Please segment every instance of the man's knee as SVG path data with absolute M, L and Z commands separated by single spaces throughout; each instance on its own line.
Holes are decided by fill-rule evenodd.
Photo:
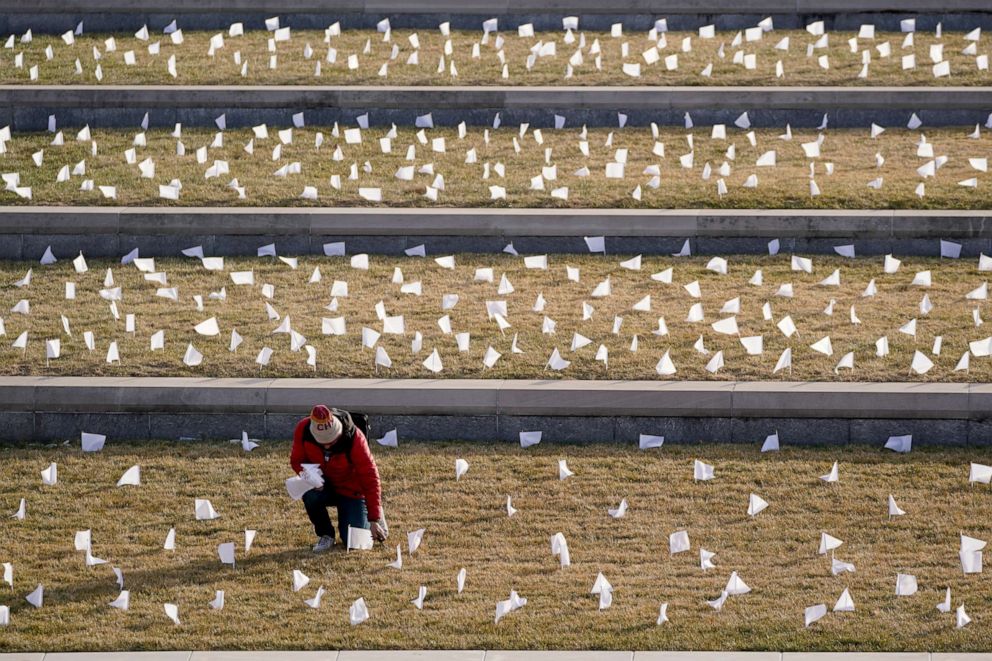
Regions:
M 302 499 L 306 508 L 318 506 L 323 504 L 324 497 L 322 492 L 315 489 L 311 489 L 303 494 Z
M 363 500 L 357 499 L 343 499 L 339 504 L 339 516 L 344 524 L 356 527 L 369 528 L 366 506 Z

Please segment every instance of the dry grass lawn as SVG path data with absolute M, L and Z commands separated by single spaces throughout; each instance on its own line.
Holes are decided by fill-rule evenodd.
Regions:
M 411 127 L 398 128 L 389 154 L 381 152 L 380 141 L 389 131 L 381 126 L 363 132 L 363 143 L 351 146 L 332 134 L 332 127 L 310 127 L 292 132 L 292 144 L 280 145 L 274 127 L 269 127 L 269 139 L 255 140 L 253 155 L 243 149 L 253 136 L 251 129 L 226 130 L 222 147 L 206 149 L 216 139 L 213 130 L 184 128 L 181 137 L 186 156 L 177 156 L 177 140 L 158 128 L 144 134 L 148 147 L 134 147 L 134 165 L 128 165 L 124 153 L 134 144 L 136 131 L 92 129 L 97 155 L 90 143 L 75 140 L 76 129 L 65 129 L 65 146 L 51 146 L 52 134 L 17 134 L 0 157 L 0 172 L 20 174 L 20 185 L 31 189 L 33 199 L 21 198 L 13 190 L 0 191 L 0 203 L 47 205 L 513 207 L 668 208 L 881 208 L 981 209 L 992 206 L 989 173 L 976 170 L 968 160 L 991 157 L 987 130 L 978 141 L 967 137 L 974 127 L 923 130 L 935 156 L 949 157 L 935 177 L 923 179 L 916 170 L 932 159 L 917 156 L 921 132 L 891 128 L 873 140 L 866 129 L 826 131 L 819 159 L 807 159 L 801 144 L 816 142 L 818 133 L 811 129 L 793 129 L 792 140 L 780 140 L 786 128 L 757 130 L 753 147 L 743 131 L 730 125 L 726 139 L 711 139 L 711 127 L 661 128 L 657 141 L 664 146 L 664 157 L 654 154 L 655 141 L 649 128 L 590 129 L 586 140 L 589 156 L 584 155 L 580 129 L 543 130 L 541 145 L 531 130 L 521 139 L 516 126 L 493 131 L 473 126 L 461 141 L 453 128 L 426 130 L 423 145 Z M 617 151 L 627 149 L 625 179 L 606 178 L 606 164 L 622 157 Z M 179 178 L 183 186 L 177 202 L 161 198 L 159 187 Z M 361 187 L 381 188 L 382 204 L 367 202 L 358 192 Z M 444 179 L 435 203 L 424 195 L 438 174 Z M 760 155 L 774 149 L 778 165 L 756 167 Z M 230 172 L 209 178 L 204 174 L 218 161 L 226 162 Z M 85 172 L 58 183 L 58 175 L 65 166 L 70 172 L 82 162 Z M 398 169 L 411 165 L 418 171 L 410 182 L 395 178 Z M 147 159 L 154 164 L 154 177 L 143 178 L 138 165 Z M 300 164 L 300 174 L 274 175 L 294 162 Z M 505 187 L 506 199 L 493 199 L 490 186 Z M 300 198 L 306 186 L 315 188 L 318 200 Z M 432 151 L 433 139 L 444 139 L 445 153 Z M 244 199 L 229 185 L 233 178 L 246 190 Z M 692 168 L 680 165 L 680 157 L 693 152 Z M 810 171 L 821 195 L 810 197 Z M 106 197 L 98 187 L 114 186 L 116 198 Z M 567 201 L 552 196 L 553 190 L 567 188 Z M 958 182 L 976 177 L 977 187 L 963 187 Z M 751 175 L 757 176 L 757 188 L 743 187 Z M 465 164 L 469 150 L 475 151 L 477 163 Z M 318 131 L 326 141 L 320 149 L 314 147 Z M 727 194 L 718 195 L 718 179 L 725 182 Z M 206 162 L 199 164 L 195 152 L 203 148 Z M 415 160 L 406 160 L 409 147 L 416 146 Z M 919 198 L 914 191 L 925 182 L 925 197 Z M 540 178 L 543 190 L 532 189 L 534 177 Z M 92 181 L 92 191 L 81 190 L 84 181 Z M 881 177 L 880 190 L 867 185 Z M 43 151 L 40 168 L 32 159 Z M 339 191 L 331 183 L 334 176 L 340 178 Z M 647 172 L 648 167 L 658 168 L 657 178 Z M 632 196 L 636 188 L 642 192 L 640 202 Z M 576 174 L 587 166 L 588 177 Z M 885 160 L 879 168 L 877 154 Z
M 958 557 L 959 533 L 988 540 L 992 510 L 988 488 L 968 486 L 968 461 L 988 459 L 973 450 L 916 450 L 906 457 L 868 448 L 786 449 L 760 456 L 757 446 L 677 446 L 643 452 L 628 447 L 543 444 L 525 451 L 508 444 L 405 444 L 396 450 L 377 449 L 391 531 L 389 546 L 366 552 L 311 554 L 312 534 L 301 504 L 290 502 L 281 483 L 290 474 L 287 443 L 267 443 L 249 455 L 225 442 L 112 444 L 101 454 L 85 456 L 70 447 L 7 447 L 0 451 L 0 507 L 6 516 L 26 497 L 26 520 L 0 519 L 0 561 L 14 563 L 14 588 L 0 587 L 0 603 L 11 606 L 11 623 L 0 638 L 0 650 L 451 648 L 874 650 L 980 651 L 989 649 L 992 606 L 984 575 L 962 575 Z M 830 607 L 848 587 L 857 611 L 831 614 L 804 630 L 802 609 L 822 602 Z M 832 577 L 829 558 L 816 555 L 821 530 L 844 540 L 835 556 L 856 566 L 856 572 Z M 947 586 L 975 621 L 955 631 L 953 615 L 936 611 Z M 719 595 L 734 570 L 753 590 L 730 598 L 719 613 L 704 602 Z M 92 528 L 93 554 L 111 563 L 89 569 L 73 546 L 74 532 Z M 600 613 L 597 597 L 588 593 L 599 571 L 615 586 L 613 607 Z M 106 605 L 119 594 L 110 566 L 122 568 L 132 605 L 126 614 Z M 494 626 L 495 605 L 514 589 L 529 602 Z M 573 565 L 562 570 L 550 552 L 549 539 L 559 531 L 568 541 Z M 915 574 L 921 590 L 912 597 L 895 597 L 896 573 Z M 690 534 L 691 552 L 669 556 L 667 535 L 683 528 Z M 221 516 L 213 521 L 194 521 L 193 498 L 209 498 Z M 355 628 L 348 624 L 348 606 L 364 596 L 372 618 Z M 697 458 L 716 465 L 713 482 L 692 482 L 692 462 Z M 141 465 L 143 486 L 114 488 L 120 475 L 133 464 Z M 221 566 L 216 545 L 237 542 L 237 567 Z M 405 554 L 406 532 L 425 527 L 422 549 L 412 556 Z M 746 516 L 748 494 L 754 492 L 771 503 L 756 519 Z M 59 465 L 59 484 L 42 487 L 38 472 L 53 460 Z M 23 598 L 40 583 L 45 586 L 44 608 L 36 611 Z M 174 626 L 162 613 L 164 602 L 178 603 L 182 626 Z M 606 513 L 624 497 L 631 503 L 627 517 L 614 521 Z M 306 573 L 312 582 L 298 594 L 291 591 L 293 569 Z M 321 584 L 328 590 L 318 612 L 303 605 Z M 840 483 L 828 486 L 817 478 L 839 460 Z M 700 571 L 699 548 L 715 552 L 716 570 Z M 889 521 L 886 500 L 891 493 L 907 514 Z M 557 460 L 565 458 L 576 475 L 562 483 L 557 478 Z M 217 589 L 226 591 L 226 606 L 220 613 L 207 607 Z M 453 466 L 456 456 L 469 461 L 469 473 L 456 483 Z M 404 569 L 388 569 L 398 543 L 404 544 Z M 409 603 L 422 584 L 429 590 L 422 612 Z M 259 531 L 249 555 L 243 553 L 243 529 Z M 457 595 L 454 576 L 462 566 L 468 570 L 465 591 Z M 177 529 L 176 551 L 161 549 L 168 529 Z M 669 624 L 654 625 L 661 602 L 668 602 Z M 504 505 L 508 494 L 520 512 L 508 519 Z
M 972 309 L 989 318 L 988 301 L 966 300 L 964 295 L 988 280 L 973 260 L 905 258 L 898 273 L 885 275 L 882 257 L 849 259 L 814 255 L 812 274 L 791 271 L 790 256 L 730 256 L 726 277 L 706 269 L 709 258 L 644 257 L 641 272 L 618 266 L 628 256 L 550 255 L 548 271 L 524 268 L 523 259 L 504 255 L 456 255 L 454 271 L 441 268 L 433 259 L 371 256 L 369 271 L 351 269 L 348 258 L 301 258 L 297 271 L 271 257 L 226 259 L 226 272 L 208 272 L 194 259 L 156 259 L 155 266 L 178 291 L 179 302 L 155 296 L 159 285 L 146 281 L 135 267 L 93 260 L 87 273 L 77 274 L 67 259 L 51 267 L 11 262 L 0 264 L 0 309 L 7 333 L 0 343 L 0 374 L 12 375 L 284 377 L 434 377 L 422 364 L 435 347 L 444 363 L 439 378 L 506 378 L 657 379 L 656 364 L 667 350 L 679 371 L 669 379 L 860 381 L 991 381 L 990 359 L 972 357 L 970 371 L 953 371 L 969 342 L 988 337 L 987 326 L 975 327 Z M 373 309 L 381 300 L 388 316 L 404 316 L 405 335 L 383 334 L 378 343 L 392 359 L 392 368 L 375 368 L 375 350 L 362 347 L 362 327 L 385 330 Z M 764 354 L 749 357 L 736 337 L 718 334 L 709 324 L 731 315 L 719 313 L 726 302 L 740 296 L 738 320 L 741 336 L 763 335 Z M 316 371 L 305 364 L 307 353 L 290 351 L 290 335 L 272 333 L 282 322 L 267 317 L 266 302 L 317 350 Z M 113 319 L 107 301 L 100 297 L 108 267 L 122 292 L 118 322 Z M 485 301 L 506 301 L 510 328 L 503 334 L 487 315 Z M 704 368 L 713 355 L 701 355 L 692 346 L 701 335 L 709 352 L 724 351 L 725 368 L 712 375 Z M 936 366 L 925 375 L 910 375 L 909 365 L 916 349 L 930 357 Z M 322 318 L 345 318 L 345 335 L 322 335 Z M 421 282 L 423 295 L 403 294 L 392 279 L 399 268 L 406 283 Z M 193 326 L 214 316 L 218 320 L 220 336 L 198 336 Z M 256 286 L 234 286 L 228 272 L 254 270 Z M 554 347 L 572 364 L 561 372 L 544 368 Z M 44 340 L 61 338 L 62 356 L 46 365 Z M 328 310 L 334 280 L 346 281 L 349 296 L 337 298 L 337 311 Z M 186 367 L 182 360 L 190 342 L 205 356 L 201 366 Z M 772 373 L 782 351 L 792 346 L 794 370 Z M 834 356 L 824 356 L 808 347 L 825 336 L 831 336 Z M 788 314 L 799 332 L 788 340 L 775 325 Z M 933 287 L 910 286 L 915 272 L 932 270 Z M 592 290 L 609 276 L 614 293 L 606 298 L 591 298 Z M 687 323 L 688 310 L 698 299 L 705 314 L 703 323 Z M 503 354 L 492 370 L 482 366 L 488 346 Z M 149 352 L 151 334 L 165 331 L 165 350 Z M 105 361 L 110 341 L 117 341 L 122 361 L 111 365 Z M 842 355 L 855 353 L 854 370 L 833 371 Z M 494 283 L 474 282 L 476 268 L 493 268 Z M 454 333 L 471 333 L 469 351 L 458 352 Z M 261 369 L 255 359 L 265 346 L 275 350 L 270 363 Z M 587 346 L 570 352 L 574 331 L 593 341 Z M 877 358 L 875 342 L 887 335 L 891 354 Z M 673 267 L 672 285 L 652 280 L 650 276 Z M 818 285 L 836 269 L 840 269 L 840 287 Z M 507 296 L 496 293 L 503 273 L 515 290 Z M 898 330 L 915 317 L 918 321 L 916 339 Z M 245 338 L 234 354 L 228 350 L 232 329 Z M 30 315 L 9 312 L 22 298 L 30 301 Z M 76 282 L 77 300 L 64 300 L 65 281 Z M 423 349 L 414 356 L 410 346 L 415 332 L 423 333 Z M 702 298 L 693 300 L 683 286 L 698 280 Z M 601 343 L 608 348 L 608 369 L 594 358 Z M 10 346 L 22 332 L 28 332 L 27 352 Z M 774 295 L 783 283 L 793 283 L 793 299 Z M 441 310 L 445 293 L 460 297 L 454 309 Z M 33 268 L 31 285 L 23 289 L 11 286 Z M 135 314 L 136 333 L 125 333 L 125 315 Z M 447 314 L 454 334 L 444 334 L 437 321 Z M 867 299 L 861 295 L 872 278 L 879 293 Z M 547 301 L 543 314 L 531 311 L 540 293 Z M 556 323 L 555 334 L 542 333 L 545 315 Z M 631 309 L 646 296 L 651 296 L 651 311 Z M 665 319 L 669 335 L 655 336 L 659 316 Z M 579 269 L 579 283 L 567 280 L 566 265 Z M 918 309 L 925 294 L 934 307 L 927 316 Z M 84 331 L 95 334 L 95 351 L 86 350 Z M 761 287 L 747 284 L 758 268 L 764 277 Z M 774 319 L 765 322 L 761 306 L 769 302 Z M 936 335 L 943 338 L 939 357 L 931 353 Z M 227 301 L 209 300 L 208 294 L 225 290 Z M 583 321 L 583 302 L 593 306 L 592 318 Z M 204 296 L 204 311 L 197 312 L 193 295 Z M 274 287 L 272 300 L 262 296 L 263 283 Z M 321 282 L 307 284 L 315 268 L 320 268 Z M 618 334 L 612 334 L 615 315 L 624 318 Z M 72 337 L 63 332 L 62 314 L 68 319 Z M 510 352 L 514 335 L 523 354 Z M 823 313 L 832 299 L 836 301 L 831 317 Z M 862 323 L 850 323 L 851 305 Z M 638 337 L 638 352 L 630 352 L 633 335 Z
M 502 78 L 503 65 L 494 35 L 480 49 L 479 58 L 472 58 L 473 45 L 481 41 L 482 31 L 452 31 L 450 55 L 444 57 L 444 70 L 437 72 L 446 41 L 437 29 L 394 30 L 391 42 L 383 42 L 383 35 L 369 30 L 345 30 L 325 45 L 323 31 L 292 31 L 291 41 L 276 43 L 274 53 L 267 46 L 271 33 L 256 30 L 232 39 L 224 29 L 225 46 L 212 57 L 208 53 L 213 32 L 184 31 L 184 44 L 174 45 L 168 36 L 152 35 L 152 41 L 139 41 L 130 33 L 82 35 L 69 47 L 57 35 L 35 35 L 32 42 L 0 51 L 0 84 L 112 84 L 457 85 L 988 85 L 990 72 L 979 70 L 975 56 L 961 53 L 970 44 L 961 32 L 946 32 L 939 40 L 931 33 L 916 33 L 913 45 L 903 48 L 905 34 L 878 32 L 874 40 L 860 40 L 853 54 L 848 42 L 857 32 L 831 32 L 828 47 L 816 49 L 813 57 L 807 57 L 807 47 L 818 39 L 804 31 L 773 31 L 759 41 L 732 46 L 737 31 L 718 32 L 715 39 L 701 40 L 695 32 L 668 32 L 657 62 L 648 65 L 642 54 L 654 45 L 646 31 L 615 38 L 604 32 L 586 32 L 569 46 L 562 32 L 537 33 L 534 38 L 519 38 L 515 32 L 504 34 L 502 48 L 509 77 Z M 931 45 L 941 45 L 952 72 L 949 76 L 934 78 Z M 536 43 L 556 43 L 557 56 L 539 57 L 528 71 L 527 60 Z M 573 67 L 573 76 L 565 78 L 569 59 L 580 49 L 583 62 Z M 419 41 L 418 65 L 406 63 L 415 50 L 409 38 L 415 32 Z M 622 66 L 635 63 L 642 65 L 640 78 L 624 74 Z M 864 51 L 871 53 L 868 78 L 859 78 Z M 735 64 L 735 54 L 756 56 L 754 69 L 746 69 L 742 58 Z M 988 55 L 988 37 L 983 36 L 977 44 L 976 55 Z M 916 67 L 903 70 L 902 56 L 915 55 Z M 601 67 L 597 68 L 592 44 L 598 39 L 601 51 Z M 175 54 L 177 77 L 169 75 L 167 61 Z M 677 69 L 669 69 L 664 58 L 677 54 Z M 774 49 L 783 37 L 791 41 L 787 51 Z M 159 55 L 148 54 L 149 43 L 160 43 Z M 888 43 L 892 54 L 882 58 L 878 47 Z M 135 65 L 125 65 L 126 52 L 134 52 Z M 349 69 L 348 58 L 358 56 L 358 69 Z M 113 37 L 117 50 L 108 52 L 106 40 Z M 824 70 L 818 58 L 827 55 L 830 67 Z M 691 51 L 683 52 L 683 39 L 691 39 Z M 776 78 L 776 65 L 781 60 L 784 76 Z M 31 81 L 31 67 L 38 66 L 37 81 Z M 704 77 L 701 72 L 712 63 L 712 76 Z M 329 47 L 335 50 L 335 62 L 328 62 Z M 383 64 L 389 62 L 385 77 L 378 75 Z M 275 54 L 277 67 L 270 68 L 270 56 Z M 77 57 L 83 73 L 75 73 Z M 315 75 L 317 63 L 321 62 L 320 76 Z M 102 80 L 97 77 L 97 64 L 102 70 Z M 458 76 L 450 75 L 453 62 Z M 52 60 L 45 54 L 51 45 Z M 16 58 L 23 53 L 20 69 Z M 621 53 L 627 43 L 628 55 Z

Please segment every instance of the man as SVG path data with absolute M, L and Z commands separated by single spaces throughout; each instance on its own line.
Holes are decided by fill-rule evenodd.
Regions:
M 349 412 L 318 405 L 313 407 L 311 414 L 296 425 L 290 459 L 291 466 L 298 475 L 304 473 L 304 464 L 314 464 L 318 466 L 323 479 L 322 486 L 316 486 L 304 494 L 302 499 L 318 539 L 312 550 L 318 554 L 329 550 L 335 543 L 335 532 L 327 510 L 331 505 L 337 508 L 338 526 L 343 542 L 347 543 L 348 527 L 370 529 L 374 540 L 385 541 L 388 532 L 381 505 L 381 488 L 378 470 L 364 434 L 354 423 Z

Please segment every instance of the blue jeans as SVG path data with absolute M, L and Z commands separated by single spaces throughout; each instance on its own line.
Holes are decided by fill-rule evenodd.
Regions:
M 327 508 L 333 506 L 337 508 L 338 518 L 338 527 L 341 534 L 342 540 L 346 542 L 348 526 L 369 529 L 370 525 L 368 520 L 366 504 L 364 500 L 345 497 L 334 493 L 326 488 L 322 490 L 312 489 L 304 494 L 302 498 L 306 511 L 314 527 L 314 531 L 318 537 L 326 536 L 335 537 L 335 532 Z

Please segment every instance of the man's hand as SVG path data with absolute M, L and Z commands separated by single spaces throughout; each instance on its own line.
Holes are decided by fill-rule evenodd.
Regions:
M 312 488 L 318 491 L 323 491 L 323 483 L 319 486 L 315 486 L 308 478 L 306 471 L 302 471 L 297 474 L 299 478 L 305 481 L 310 484 Z
M 373 539 L 377 541 L 385 541 L 388 535 L 388 531 L 384 527 L 379 520 L 370 522 L 370 528 Z

